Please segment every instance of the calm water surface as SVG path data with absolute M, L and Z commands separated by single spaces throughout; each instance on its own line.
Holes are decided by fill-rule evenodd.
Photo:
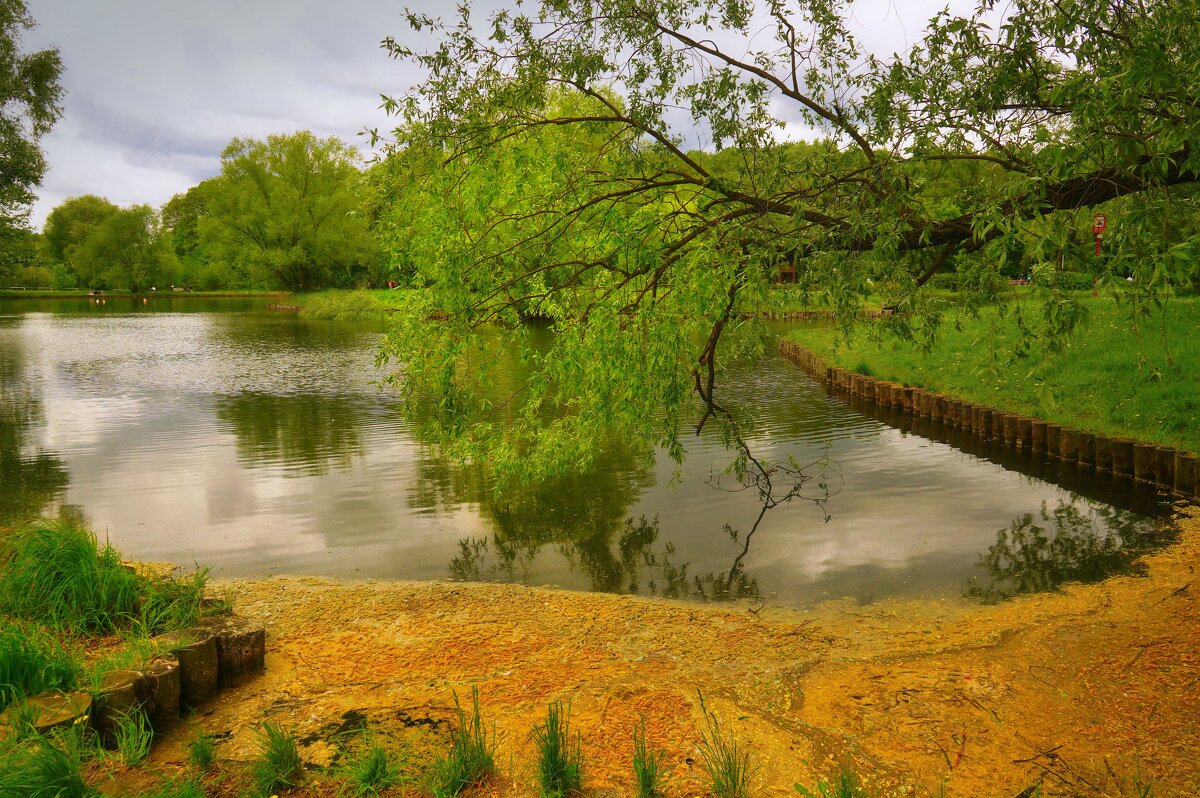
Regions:
M 144 305 L 128 301 L 7 301 L 0 305 L 0 523 L 33 512 L 77 511 L 126 555 L 142 559 L 208 564 L 220 575 L 297 574 L 414 579 L 489 579 L 597 590 L 694 597 L 743 596 L 797 604 L 843 595 L 865 600 L 900 594 L 973 594 L 996 597 L 1110 572 L 1168 536 L 1155 520 L 1166 508 L 1153 491 L 1030 459 L 864 407 L 852 407 L 774 355 L 738 373 L 740 388 L 764 417 L 755 450 L 807 463 L 828 454 L 832 466 L 826 475 L 836 492 L 822 508 L 803 500 L 770 511 L 750 541 L 745 537 L 759 510 L 754 495 L 715 490 L 709 480 L 729 459 L 715 438 L 693 439 L 681 473 L 665 457 L 649 469 L 629 452 L 609 451 L 597 470 L 497 504 L 478 470 L 453 466 L 414 438 L 373 366 L 381 331 L 377 325 L 313 321 L 264 310 L 262 300 L 190 300 Z

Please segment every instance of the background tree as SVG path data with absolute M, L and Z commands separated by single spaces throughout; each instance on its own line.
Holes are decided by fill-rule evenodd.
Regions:
M 35 25 L 23 0 L 0 0 L 0 227 L 22 226 L 27 218 L 29 205 L 34 198 L 32 189 L 40 184 L 47 165 L 38 143 L 60 116 L 62 90 L 59 83 L 62 67 L 58 51 L 51 49 L 26 54 L 21 52 L 21 35 Z
M 832 0 L 733 0 L 548 0 L 497 11 L 486 26 L 476 26 L 466 5 L 455 25 L 410 13 L 409 24 L 436 37 L 433 49 L 419 54 L 385 41 L 391 53 L 425 67 L 427 80 L 386 105 L 402 118 L 393 146 L 431 154 L 454 170 L 489 173 L 496 151 L 564 130 L 599 143 L 594 164 L 577 163 L 557 181 L 526 183 L 520 204 L 494 203 L 495 192 L 468 178 L 447 186 L 455 203 L 482 208 L 488 222 L 446 237 L 444 252 L 417 265 L 428 291 L 390 337 L 389 352 L 405 365 L 404 389 L 409 402 L 436 402 L 443 410 L 442 441 L 463 442 L 527 475 L 578 467 L 603 437 L 601 418 L 677 454 L 681 446 L 676 420 L 699 395 L 698 429 L 716 417 L 730 441 L 744 440 L 746 418 L 717 393 L 720 363 L 739 349 L 740 315 L 761 301 L 767 276 L 780 260 L 796 262 L 832 308 L 851 316 L 871 289 L 898 311 L 891 325 L 904 334 L 933 330 L 921 286 L 950 262 L 995 273 L 1020 240 L 1031 263 L 1051 261 L 1086 213 L 1125 197 L 1121 218 L 1108 238 L 1109 267 L 1133 270 L 1140 291 L 1168 290 L 1195 272 L 1194 241 L 1170 242 L 1161 235 L 1162 220 L 1184 185 L 1200 181 L 1200 22 L 1192 0 L 982 3 L 969 18 L 939 13 L 910 52 L 883 60 L 857 43 L 848 26 L 849 4 Z M 501 430 L 476 385 L 495 378 L 480 327 L 529 315 L 550 317 L 560 333 L 506 407 L 519 421 L 517 430 Z M 814 130 L 819 140 L 803 148 L 779 141 L 782 109 Z M 685 135 L 707 138 L 721 156 L 694 158 L 682 144 Z M 764 477 L 770 472 L 742 447 L 735 471 Z M 431 313 L 450 318 L 443 334 L 424 323 Z M 573 108 L 551 97 L 563 90 L 580 99 Z M 948 173 L 957 185 L 951 195 L 935 178 Z
M 244 267 L 285 289 L 300 290 L 331 286 L 353 287 L 377 257 L 377 247 L 362 205 L 362 173 L 357 169 L 358 153 L 336 137 L 320 139 L 307 131 L 269 136 L 265 141 L 235 138 L 222 154 L 222 175 L 206 188 L 205 213 L 199 224 L 200 244 L 212 247 L 213 256 Z
M 82 274 L 93 275 L 94 282 L 98 279 L 103 282 L 90 287 L 128 287 L 132 293 L 139 293 L 158 281 L 170 278 L 173 258 L 167 238 L 163 233 L 156 212 L 147 205 L 137 205 L 111 213 L 93 229 L 76 251 L 75 258 Z
M 0 282 L 28 287 L 49 288 L 53 279 L 50 264 L 41 235 L 20 227 L 0 228 Z
M 53 209 L 47 217 L 43 230 L 46 252 L 52 264 L 56 266 L 60 265 L 70 276 L 70 282 L 93 287 L 101 287 L 104 279 L 103 269 L 99 272 L 90 271 L 91 262 L 83 263 L 78 256 L 82 245 L 94 231 L 107 219 L 119 211 L 118 206 L 95 194 L 68 198 Z

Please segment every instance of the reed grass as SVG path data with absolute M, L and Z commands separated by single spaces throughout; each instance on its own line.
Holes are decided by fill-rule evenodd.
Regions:
M 559 798 L 580 792 L 582 787 L 583 760 L 578 732 L 573 737 L 570 727 L 570 703 L 555 701 L 549 704 L 545 721 L 535 725 L 532 734 L 538 753 L 538 777 L 540 792 L 544 798 Z
M 495 772 L 494 752 L 495 746 L 494 730 L 489 735 L 482 721 L 477 687 L 472 687 L 472 711 L 469 718 L 460 704 L 457 694 L 453 695 L 459 723 L 453 734 L 450 751 L 435 762 L 431 769 L 431 788 L 436 798 L 452 798 L 468 787 L 481 783 Z
M 259 733 L 258 740 L 259 753 L 250 768 L 259 798 L 267 798 L 279 791 L 298 786 L 303 774 L 303 766 L 300 759 L 295 735 L 269 722 L 263 725 Z
M 732 734 L 722 730 L 716 715 L 708 710 L 702 695 L 698 693 L 699 701 L 705 720 L 705 728 L 701 732 L 699 746 L 705 770 L 709 777 L 711 791 L 716 798 L 749 798 L 749 781 L 754 772 L 749 755 Z
M 196 778 L 184 778 L 182 779 L 170 779 L 162 784 L 137 794 L 136 798 L 207 798 L 202 784 Z

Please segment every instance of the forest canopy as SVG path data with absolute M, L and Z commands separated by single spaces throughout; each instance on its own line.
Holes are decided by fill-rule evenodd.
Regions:
M 400 384 L 409 402 L 433 409 L 430 434 L 465 456 L 486 456 L 503 475 L 535 477 L 585 465 L 607 434 L 682 453 L 681 420 L 694 412 L 698 428 L 715 417 L 730 441 L 740 441 L 747 422 L 720 392 L 719 364 L 753 342 L 740 336 L 743 313 L 763 304 L 771 277 L 785 264 L 845 318 L 871 294 L 895 312 L 890 325 L 904 335 L 930 335 L 937 319 L 922 287 L 939 271 L 953 267 L 980 295 L 995 294 L 1004 268 L 1084 265 L 1104 284 L 1130 276 L 1136 296 L 1154 297 L 1196 281 L 1196 183 L 1200 176 L 1200 21 L 1193 2 L 985 1 L 967 18 L 938 13 L 910 51 L 888 57 L 867 51 L 851 33 L 847 2 L 547 0 L 502 9 L 481 23 L 465 4 L 452 22 L 410 13 L 408 23 L 436 42 L 418 53 L 387 39 L 388 53 L 424 68 L 425 81 L 384 103 L 399 119 L 380 181 L 384 198 L 384 247 L 426 288 L 397 323 L 387 351 L 404 368 Z M 508 378 L 491 353 L 494 334 L 523 338 L 528 318 L 548 319 L 559 332 L 549 349 L 526 347 L 527 374 L 501 407 L 486 403 L 476 386 Z M 1092 254 L 1090 225 L 1096 210 L 1113 217 L 1100 261 Z M 1073 320 L 1070 296 L 1047 293 L 1048 318 Z M 811 131 L 809 144 L 788 141 L 786 119 Z M 686 142 L 705 137 L 709 153 Z

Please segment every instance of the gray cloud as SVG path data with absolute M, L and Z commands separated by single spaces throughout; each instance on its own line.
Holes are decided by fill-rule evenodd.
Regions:
M 65 63 L 65 117 L 44 141 L 50 167 L 32 218 L 39 227 L 48 212 L 68 196 L 95 192 L 119 204 L 146 203 L 157 205 L 218 171 L 220 152 L 231 138 L 307 129 L 366 146 L 356 135 L 365 128 L 389 129 L 389 120 L 379 108 L 381 94 L 400 94 L 419 77 L 408 65 L 388 59 L 379 42 L 389 34 L 417 49 L 430 43 L 403 22 L 404 0 L 212 0 L 198 4 L 177 0 L 27 0 L 39 27 L 26 36 L 27 48 L 58 47 Z M 853 6 L 853 19 L 867 45 L 880 53 L 902 48 L 916 39 L 927 17 L 945 0 L 861 0 Z M 452 4 L 435 0 L 409 0 L 408 5 L 434 15 L 455 16 Z M 489 0 L 472 17 L 482 23 L 500 0 Z M 954 6 L 969 7 L 968 0 L 956 0 Z

